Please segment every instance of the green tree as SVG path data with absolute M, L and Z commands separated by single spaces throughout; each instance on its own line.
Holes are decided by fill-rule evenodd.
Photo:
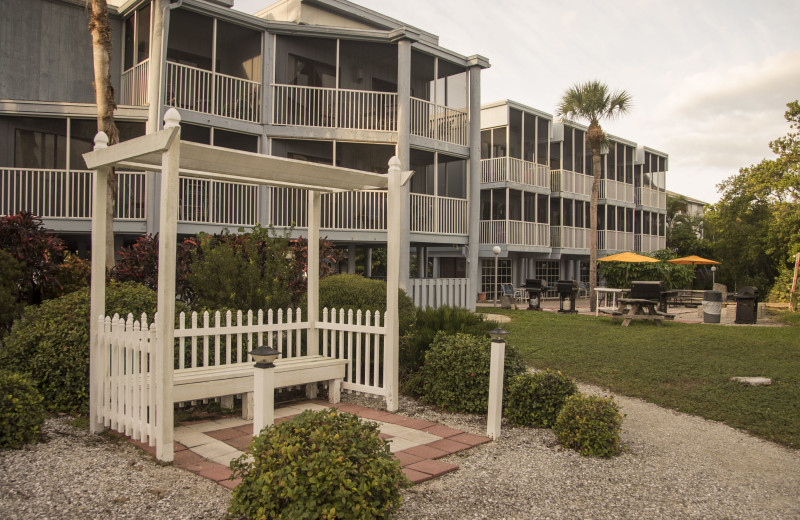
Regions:
M 557 109 L 557 114 L 572 119 L 577 118 L 589 121 L 589 126 L 586 136 L 592 155 L 592 164 L 593 180 L 590 203 L 590 269 L 589 273 L 590 295 L 597 285 L 597 232 L 598 224 L 597 220 L 599 189 L 601 174 L 601 152 L 603 144 L 608 140 L 600 124 L 600 120 L 609 120 L 626 113 L 630 110 L 632 99 L 631 95 L 624 90 L 611 92 L 606 84 L 595 80 L 575 85 L 567 90 L 563 95 Z M 596 302 L 590 299 L 591 310 L 595 309 Z
M 724 267 L 718 274 L 720 281 L 734 288 L 755 284 L 765 295 L 772 289 L 776 279 L 786 279 L 785 272 L 793 267 L 794 254 L 800 251 L 800 102 L 789 102 L 785 116 L 792 130 L 785 136 L 770 142 L 770 149 L 778 156 L 774 159 L 764 159 L 760 163 L 740 169 L 739 173 L 718 184 L 722 199 L 706 211 L 706 231 L 711 241 L 715 257 L 723 262 Z M 780 284 L 772 294 L 781 300 L 788 295 L 788 288 Z

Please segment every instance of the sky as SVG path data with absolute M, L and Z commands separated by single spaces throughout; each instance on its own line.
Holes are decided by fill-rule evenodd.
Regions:
M 595 78 L 615 89 L 626 89 L 633 97 L 633 109 L 623 117 L 602 124 L 609 133 L 670 154 L 667 189 L 713 204 L 720 198 L 716 185 L 745 167 L 773 157 L 768 143 L 790 131 L 784 116 L 787 102 L 800 98 L 800 0 L 572 0 L 565 2 L 546 0 L 356 0 L 358 4 L 439 36 L 441 46 L 463 55 L 481 54 L 490 60 L 491 68 L 482 72 L 481 102 L 510 99 L 552 114 L 566 88 Z M 273 2 L 268 0 L 234 0 L 234 9 L 252 14 Z

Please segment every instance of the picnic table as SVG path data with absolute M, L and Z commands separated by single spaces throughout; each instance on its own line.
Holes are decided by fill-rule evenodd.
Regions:
M 653 300 L 629 298 L 620 298 L 618 308 L 611 313 L 613 319 L 622 319 L 622 326 L 625 327 L 629 325 L 632 320 L 646 320 L 651 321 L 657 326 L 662 326 L 665 319 L 670 320 L 674 319 L 674 315 L 665 313 L 658 310 L 659 301 Z

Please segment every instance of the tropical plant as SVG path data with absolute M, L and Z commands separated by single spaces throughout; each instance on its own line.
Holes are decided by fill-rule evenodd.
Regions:
M 0 372 L 0 448 L 18 448 L 27 443 L 37 441 L 41 432 L 41 426 L 45 417 L 44 408 L 42 404 L 43 398 L 29 378 L 17 373 Z
M 149 234 L 138 238 L 131 246 L 120 248 L 117 253 L 117 262 L 109 271 L 109 279 L 124 282 L 132 281 L 143 285 L 153 290 L 157 290 L 158 280 L 158 266 L 159 244 L 158 234 L 153 235 Z M 179 300 L 186 302 L 191 301 L 187 280 L 192 254 L 198 243 L 196 237 L 189 237 L 177 243 L 176 250 L 176 294 Z
M 632 99 L 631 95 L 624 90 L 611 92 L 606 84 L 595 80 L 575 85 L 567 90 L 563 95 L 557 107 L 557 114 L 571 119 L 578 118 L 589 121 L 589 127 L 586 136 L 592 155 L 592 165 L 593 179 L 590 203 L 590 233 L 589 294 L 592 294 L 597 285 L 597 236 L 598 222 L 597 217 L 598 209 L 599 187 L 601 180 L 601 156 L 603 144 L 608 140 L 600 124 L 601 120 L 612 119 L 629 111 L 631 107 Z M 596 300 L 589 299 L 592 312 L 596 304 Z
M 19 262 L 10 254 L 0 249 L 0 339 L 9 330 L 22 309 L 22 305 L 19 301 L 19 291 L 20 293 L 19 281 L 22 277 L 22 268 Z

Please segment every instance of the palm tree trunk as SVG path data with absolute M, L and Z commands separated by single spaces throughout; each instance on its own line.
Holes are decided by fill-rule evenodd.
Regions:
M 103 130 L 108 136 L 110 146 L 119 142 L 119 133 L 112 117 L 116 106 L 109 70 L 112 46 L 111 37 L 111 30 L 108 19 L 107 0 L 91 0 L 91 14 L 89 28 L 92 38 L 94 73 L 94 84 L 96 96 L 98 132 Z M 109 202 L 107 206 L 108 210 L 105 216 L 107 221 L 106 248 L 106 267 L 111 268 L 114 264 L 114 243 L 113 220 L 115 209 L 117 186 L 116 175 L 113 170 L 109 178 L 107 196 Z
M 597 285 L 597 262 L 598 240 L 598 209 L 599 191 L 601 179 L 601 150 L 604 134 L 599 125 L 595 122 L 591 122 L 587 133 L 587 137 L 592 153 L 592 169 L 593 179 L 590 202 L 590 242 L 589 277 L 589 289 L 590 311 L 595 312 L 597 304 L 597 300 L 596 295 L 593 299 Z

